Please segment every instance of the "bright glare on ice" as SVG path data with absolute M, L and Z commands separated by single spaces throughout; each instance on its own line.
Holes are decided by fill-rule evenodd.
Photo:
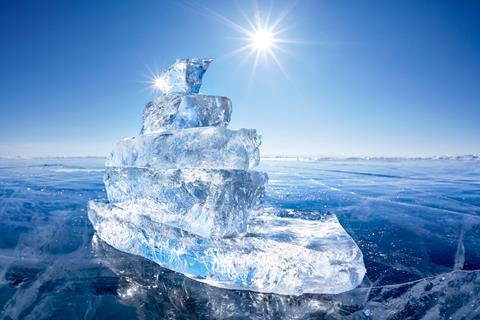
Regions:
M 159 76 L 158 76 L 153 79 L 153 86 L 155 90 L 160 90 L 158 91 L 164 92 L 168 90 L 168 84 L 164 78 L 165 77 Z

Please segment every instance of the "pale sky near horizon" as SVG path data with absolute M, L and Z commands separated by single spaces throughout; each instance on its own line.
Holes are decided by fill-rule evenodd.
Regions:
M 255 128 L 263 136 L 262 155 L 349 156 L 418 156 L 480 154 L 480 3 L 475 1 L 297 1 L 294 5 L 288 1 L 243 1 L 180 1 L 3 1 L 0 6 L 0 156 L 104 156 L 119 139 L 139 134 L 144 105 L 155 96 L 150 87 L 151 72 L 159 71 L 181 57 L 216 57 L 205 75 L 201 93 L 228 96 L 234 101 L 231 128 Z M 249 43 L 228 20 L 250 30 L 247 19 L 255 20 L 255 11 L 264 21 L 271 10 L 270 24 L 289 11 L 275 30 L 288 29 L 277 36 L 290 42 L 277 43 L 278 49 L 273 49 L 283 71 L 269 55 L 261 58 L 254 73 L 254 57 L 248 57 L 249 50 L 233 55 L 227 54 Z

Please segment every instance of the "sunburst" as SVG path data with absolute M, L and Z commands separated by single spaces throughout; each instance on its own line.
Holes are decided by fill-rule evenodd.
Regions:
M 283 46 L 287 43 L 293 43 L 295 42 L 284 37 L 284 33 L 289 28 L 281 27 L 290 10 L 285 10 L 272 22 L 270 22 L 271 12 L 271 8 L 263 17 L 258 7 L 255 7 L 253 15 L 254 19 L 249 18 L 243 11 L 242 13 L 248 27 L 244 27 L 224 18 L 232 27 L 243 35 L 240 39 L 246 44 L 226 55 L 234 54 L 238 54 L 242 52 L 247 52 L 247 58 L 253 57 L 253 65 L 250 79 L 254 77 L 260 58 L 266 62 L 273 61 L 288 79 L 286 71 L 278 56 L 280 52 L 285 52 Z
M 280 11 L 275 20 L 271 19 L 273 2 L 269 9 L 264 11 L 260 10 L 255 0 L 251 17 L 239 8 L 239 11 L 242 15 L 244 19 L 243 25 L 233 21 L 218 13 L 204 6 L 199 6 L 195 4 L 190 4 L 186 6 L 198 13 L 202 12 L 208 16 L 216 19 L 239 33 L 241 35 L 234 38 L 245 44 L 219 57 L 220 59 L 236 55 L 245 54 L 245 60 L 253 60 L 248 87 L 250 85 L 256 72 L 261 59 L 264 63 L 273 62 L 288 80 L 288 75 L 279 57 L 279 52 L 286 53 L 285 46 L 289 44 L 298 44 L 304 42 L 286 38 L 285 35 L 291 26 L 285 26 L 285 20 L 294 6 L 293 5 Z M 158 73 L 151 73 L 150 87 L 156 92 L 161 92 L 166 86 L 165 80 L 158 76 Z

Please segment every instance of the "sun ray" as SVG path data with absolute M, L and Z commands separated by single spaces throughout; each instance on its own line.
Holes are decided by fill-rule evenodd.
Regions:
M 255 27 L 255 25 L 248 16 L 245 12 L 244 10 L 239 7 L 239 10 L 245 20 L 251 29 L 254 29 Z
M 270 3 L 269 7 L 265 16 L 264 23 L 264 29 L 267 26 L 271 26 L 270 21 L 273 9 L 273 1 L 270 1 Z
M 184 2 L 186 3 L 182 3 L 182 5 L 194 11 L 216 19 L 226 25 L 239 32 L 244 34 L 249 32 L 249 30 L 231 20 L 217 12 L 211 9 L 206 6 L 203 6 L 196 3 L 190 2 Z
M 247 83 L 247 90 L 250 90 L 251 86 L 253 82 L 254 75 L 255 75 L 258 64 L 258 63 L 260 56 L 260 52 L 257 51 L 255 57 L 255 59 L 253 65 L 252 70 L 250 74 L 249 79 Z
M 289 79 L 288 75 L 284 67 L 279 60 L 276 55 L 274 51 L 273 53 L 273 50 L 269 49 L 269 53 L 271 57 L 279 68 L 286 78 Z
M 287 8 L 283 9 L 276 19 L 275 20 L 271 25 L 272 28 L 275 29 L 282 24 L 287 17 L 295 7 L 297 5 L 298 1 L 293 1 Z
M 251 45 L 246 45 L 244 46 L 239 48 L 232 51 L 226 53 L 221 56 L 217 57 L 217 60 L 219 60 L 236 55 L 237 55 L 250 49 L 251 49 Z

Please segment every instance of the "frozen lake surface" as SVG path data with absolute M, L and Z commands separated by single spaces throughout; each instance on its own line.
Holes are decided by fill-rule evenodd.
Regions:
M 296 161 L 262 161 L 258 170 L 266 171 L 270 178 L 265 205 L 297 210 L 298 218 L 315 220 L 318 210 L 333 212 L 360 247 L 364 255 L 367 274 L 361 286 L 349 292 L 337 295 L 306 295 L 294 297 L 220 289 L 196 282 L 142 258 L 117 251 L 96 237 L 87 218 L 86 205 L 89 199 L 107 200 L 102 179 L 104 160 L 96 158 L 72 159 L 0 160 L 0 311 L 2 319 L 162 319 L 167 318 L 192 319 L 297 319 L 479 319 L 480 312 L 480 161 L 467 159 L 453 160 L 327 160 L 310 162 Z

